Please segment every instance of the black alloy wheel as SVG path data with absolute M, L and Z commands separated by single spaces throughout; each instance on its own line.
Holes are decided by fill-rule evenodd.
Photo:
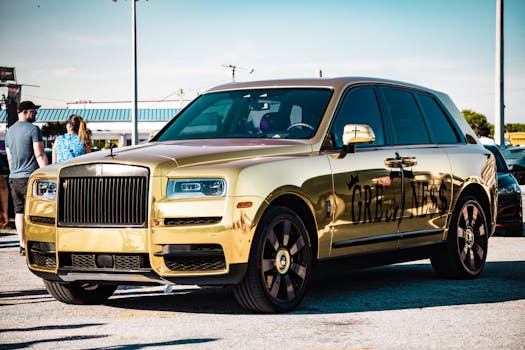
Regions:
M 240 304 L 250 311 L 267 313 L 291 311 L 300 303 L 304 296 L 309 280 L 312 265 L 311 246 L 308 234 L 304 224 L 296 213 L 285 207 L 276 206 L 269 209 L 263 218 L 255 235 L 250 256 L 247 274 L 241 283 L 235 288 L 234 293 Z
M 459 278 L 472 278 L 476 277 L 480 274 L 484 267 L 487 255 L 489 230 L 484 210 L 475 197 L 467 196 L 459 200 L 458 204 L 452 216 L 447 242 L 447 246 L 438 254 L 431 258 L 432 265 L 434 269 L 438 274 L 446 277 Z

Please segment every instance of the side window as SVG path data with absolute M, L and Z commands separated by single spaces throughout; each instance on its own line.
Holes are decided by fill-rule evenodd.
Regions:
M 426 144 L 431 143 L 426 126 L 413 95 L 410 91 L 394 88 L 386 87 L 381 89 L 383 94 L 388 111 L 391 118 L 393 131 L 394 143 L 399 145 Z
M 331 131 L 333 146 L 338 147 L 343 147 L 342 137 L 343 129 L 346 124 L 367 124 L 372 128 L 375 134 L 376 138 L 375 142 L 371 144 L 360 144 L 357 146 L 377 146 L 384 145 L 384 134 L 381 116 L 375 92 L 373 87 L 360 87 L 352 89 L 345 95 L 335 118 Z
M 433 142 L 440 144 L 451 144 L 460 142 L 458 135 L 455 131 L 453 126 L 450 122 L 450 120 L 435 100 L 430 96 L 418 93 L 416 93 L 417 99 L 420 105 L 432 135 Z

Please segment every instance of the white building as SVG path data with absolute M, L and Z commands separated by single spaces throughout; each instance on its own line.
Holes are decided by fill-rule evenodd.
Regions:
M 58 108 L 39 108 L 35 125 L 41 127 L 49 122 L 55 122 L 66 121 L 69 116 L 73 114 L 78 114 L 86 121 L 88 127 L 92 133 L 91 140 L 117 140 L 119 146 L 130 145 L 132 137 L 132 130 L 130 101 L 110 101 L 104 102 L 78 101 L 77 102 L 67 103 L 67 108 L 62 109 Z M 159 130 L 170 120 L 175 116 L 184 104 L 190 102 L 187 100 L 172 100 L 168 101 L 138 101 L 137 121 L 139 134 L 139 143 L 148 140 L 152 134 Z M 6 110 L 0 110 L 0 140 L 4 140 L 6 131 Z

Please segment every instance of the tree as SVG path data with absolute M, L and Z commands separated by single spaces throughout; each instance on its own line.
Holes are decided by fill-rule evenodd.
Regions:
M 517 123 L 507 123 L 509 124 L 505 124 L 505 128 L 506 132 L 525 132 L 525 124 Z
M 490 136 L 493 137 L 494 133 L 494 125 L 490 123 L 488 123 L 487 118 L 486 116 L 482 114 L 469 109 L 467 110 L 462 110 L 461 112 L 463 116 L 467 122 L 472 128 L 476 133 L 478 129 L 483 126 L 487 126 L 489 128 L 490 132 Z
M 463 116 L 465 119 L 473 129 L 474 130 L 476 130 L 479 126 L 488 124 L 490 125 L 487 121 L 487 117 L 484 115 L 469 109 L 467 110 L 462 110 L 461 112 Z
M 491 137 L 493 137 L 495 128 L 493 124 L 488 123 L 486 116 L 482 114 L 469 109 L 461 110 L 462 115 L 475 132 L 481 126 L 486 125 L 490 130 Z M 506 123 L 505 126 L 505 132 L 525 132 L 525 124 L 517 123 Z
M 42 126 L 42 135 L 48 142 L 50 138 L 53 142 L 55 140 L 57 136 L 64 134 L 67 132 L 66 126 L 66 122 L 48 122 L 48 123 Z

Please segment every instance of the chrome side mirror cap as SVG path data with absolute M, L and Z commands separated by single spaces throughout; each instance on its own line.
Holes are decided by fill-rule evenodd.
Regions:
M 342 139 L 345 146 L 352 144 L 365 143 L 371 143 L 375 141 L 375 135 L 372 129 L 369 125 L 363 124 L 348 124 L 344 126 Z

